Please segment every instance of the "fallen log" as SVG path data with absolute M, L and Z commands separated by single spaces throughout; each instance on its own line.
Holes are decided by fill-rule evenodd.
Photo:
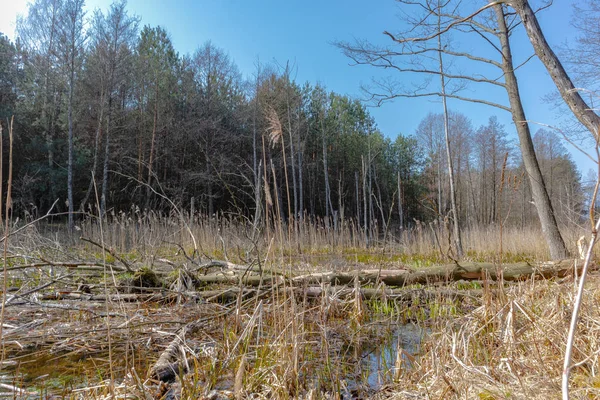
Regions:
M 188 300 L 193 301 L 203 300 L 209 302 L 225 302 L 235 300 L 239 297 L 241 292 L 242 299 L 244 299 L 257 295 L 257 291 L 253 289 L 248 289 L 236 287 L 230 287 L 225 289 L 215 290 L 197 291 L 175 292 L 136 293 L 104 294 L 91 294 L 79 292 L 59 292 L 47 293 L 40 297 L 40 300 L 47 301 L 69 300 L 97 302 L 104 302 L 108 301 L 115 302 L 160 302 L 162 303 L 174 301 L 182 297 Z M 261 293 L 269 293 L 265 291 Z
M 187 324 L 176 333 L 175 337 L 163 351 L 157 360 L 148 372 L 148 376 L 163 382 L 173 382 L 178 374 L 187 370 L 185 361 L 182 359 L 185 352 L 182 347 L 185 343 L 187 338 L 204 328 L 209 323 L 232 312 L 234 308 L 232 308 L 214 316 L 201 318 Z
M 356 279 L 362 285 L 383 283 L 392 287 L 399 287 L 412 284 L 425 284 L 463 280 L 481 280 L 486 279 L 497 280 L 501 277 L 506 281 L 516 281 L 540 278 L 548 279 L 566 276 L 572 274 L 576 260 L 561 260 L 561 261 L 532 264 L 525 262 L 498 265 L 493 263 L 455 263 L 429 267 L 417 270 L 402 269 L 394 270 L 361 270 L 345 272 L 326 272 L 296 276 L 290 280 L 295 284 L 316 285 L 326 283 L 334 285 L 351 285 Z
M 204 285 L 221 284 L 235 284 L 233 285 L 241 284 L 246 286 L 275 285 L 282 284 L 285 278 L 281 276 L 249 274 L 244 275 L 240 275 L 232 272 L 228 274 L 223 273 L 195 276 L 194 279 L 197 283 Z
M 75 300 L 95 302 L 104 302 L 108 301 L 117 302 L 121 301 L 124 302 L 157 302 L 175 298 L 173 294 L 166 295 L 161 293 L 133 294 L 92 294 L 72 292 L 54 292 L 52 293 L 47 293 L 40 297 L 41 300 L 47 301 L 52 300 L 52 301 L 61 300 Z
M 121 272 L 126 271 L 125 268 L 116 266 L 112 264 L 106 264 L 106 267 L 103 263 L 89 262 L 84 261 L 80 262 L 76 261 L 70 262 L 55 262 L 46 261 L 42 262 L 16 265 L 9 267 L 7 267 L 7 271 L 21 270 L 25 269 L 47 267 L 62 267 L 70 269 L 86 270 L 97 271 L 102 271 L 105 269 L 109 271 L 111 270 Z

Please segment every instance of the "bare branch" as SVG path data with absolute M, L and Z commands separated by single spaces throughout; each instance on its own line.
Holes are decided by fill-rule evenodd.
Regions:
M 384 31 L 383 34 L 387 35 L 394 41 L 399 43 L 418 42 L 423 42 L 431 40 L 447 32 L 455 26 L 461 24 L 470 20 L 482 12 L 496 5 L 505 3 L 505 1 L 495 1 L 489 3 L 482 7 L 478 10 L 467 16 L 457 20 L 447 25 L 447 26 L 432 34 L 424 37 L 419 37 L 400 39 L 388 31 Z
M 413 93 L 395 93 L 391 92 L 388 94 L 382 94 L 372 93 L 371 100 L 375 100 L 378 107 L 385 101 L 391 100 L 397 98 L 407 98 L 430 97 L 443 97 L 441 92 Z M 451 98 L 469 102 L 482 104 L 497 108 L 508 112 L 512 112 L 510 108 L 500 104 L 488 101 L 482 99 L 478 99 L 470 98 L 453 94 L 446 93 L 444 97 Z

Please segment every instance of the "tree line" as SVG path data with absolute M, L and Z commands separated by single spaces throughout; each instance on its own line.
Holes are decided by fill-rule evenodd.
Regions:
M 0 34 L 0 115 L 3 125 L 7 117 L 15 115 L 13 212 L 33 216 L 46 212 L 57 198 L 59 210 L 68 212 L 71 230 L 80 212 L 107 213 L 132 210 L 167 210 L 173 204 L 210 216 L 216 213 L 247 217 L 256 224 L 310 220 L 332 227 L 349 220 L 365 230 L 384 232 L 410 227 L 417 221 L 443 220 L 450 215 L 451 203 L 444 132 L 444 114 L 431 113 L 422 120 L 414 134 L 393 139 L 381 133 L 364 103 L 318 84 L 299 83 L 292 79 L 294 66 L 257 65 L 253 75 L 244 77 L 226 51 L 207 41 L 192 54 L 178 54 L 165 28 L 142 26 L 140 19 L 128 13 L 125 1 L 114 2 L 106 12 L 84 13 L 84 0 L 34 0 L 25 15 L 18 20 L 15 44 Z M 507 223 L 522 226 L 540 223 L 529 171 L 505 127 L 492 116 L 486 126 L 474 127 L 466 114 L 448 112 L 450 155 L 455 171 L 457 219 L 470 227 Z M 579 221 L 587 194 L 573 161 L 556 133 L 541 128 L 532 138 L 537 160 L 556 216 L 561 223 Z M 346 46 L 346 50 L 358 60 L 371 52 Z

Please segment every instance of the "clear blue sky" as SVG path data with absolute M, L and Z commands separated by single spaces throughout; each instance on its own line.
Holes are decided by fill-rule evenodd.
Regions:
M 356 97 L 360 96 L 360 83 L 368 83 L 377 70 L 366 66 L 351 67 L 348 60 L 331 43 L 338 40 L 351 41 L 355 38 L 367 39 L 377 43 L 387 43 L 382 30 L 398 30 L 398 3 L 392 0 L 321 0 L 289 0 L 285 1 L 265 0 L 128 0 L 128 11 L 142 17 L 142 24 L 161 25 L 169 31 L 176 49 L 181 53 L 191 53 L 200 45 L 209 40 L 229 53 L 244 75 L 249 76 L 254 72 L 257 58 L 264 62 L 276 61 L 284 66 L 288 60 L 297 66 L 296 79 L 300 82 L 322 83 L 330 90 Z M 429 111 L 440 112 L 441 106 L 438 99 L 402 99 L 370 110 L 382 132 L 393 139 L 399 134 L 412 135 L 419 122 Z M 540 62 L 535 59 L 517 72 L 526 111 L 529 120 L 551 125 L 559 125 L 558 115 L 541 98 L 553 90 L 554 86 Z M 570 24 L 572 0 L 557 0 L 553 6 L 540 15 L 540 22 L 551 45 L 558 45 L 576 36 Z M 475 127 L 486 123 L 490 115 L 496 115 L 510 133 L 515 135 L 510 114 L 493 108 L 450 100 L 449 107 L 470 117 Z M 13 0 L 0 19 L 0 31 L 6 31 L 12 38 L 15 12 L 23 12 L 25 0 Z M 473 85 L 466 93 L 506 104 L 506 94 Z M 517 32 L 518 40 L 514 50 L 517 63 L 525 59 L 533 51 L 523 32 Z M 573 156 L 584 176 L 594 165 L 582 155 L 573 151 Z M 87 0 L 88 11 L 97 8 L 106 10 L 111 0 Z M 473 51 L 479 50 L 478 44 L 473 43 Z

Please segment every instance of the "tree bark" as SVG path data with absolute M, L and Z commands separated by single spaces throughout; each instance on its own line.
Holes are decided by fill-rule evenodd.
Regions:
M 71 65 L 69 91 L 68 118 L 68 164 L 67 168 L 68 204 L 68 227 L 69 235 L 73 234 L 74 229 L 73 210 L 74 212 L 73 195 L 73 156 L 74 150 L 73 125 L 72 108 L 73 110 L 74 79 L 74 59 L 75 55 L 74 42 L 73 44 L 71 56 Z
M 537 56 L 545 66 L 565 102 L 579 121 L 594 135 L 597 140 L 600 139 L 600 118 L 584 100 L 579 92 L 574 86 L 570 78 L 566 72 L 560 61 L 547 42 L 536 17 L 527 0 L 513 0 L 505 2 L 514 8 L 519 15 Z
M 102 187 L 101 197 L 100 202 L 100 216 L 104 217 L 106 210 L 106 201 L 108 189 L 108 168 L 110 156 L 110 131 L 111 115 L 112 97 L 109 93 L 109 99 L 107 116 L 106 127 L 105 148 L 105 152 L 103 164 Z
M 505 83 L 511 107 L 513 120 L 517 129 L 523 161 L 530 181 L 534 202 L 537 209 L 544 235 L 549 247 L 552 259 L 561 259 L 567 257 L 568 252 L 558 227 L 552 206 L 536 156 L 528 124 L 521 101 L 517 80 L 514 71 L 511 51 L 503 6 L 497 3 L 494 7 L 498 24 L 500 42 L 502 46 L 503 60 L 503 69 L 505 76 Z
M 333 207 L 331 201 L 331 192 L 329 179 L 328 164 L 328 160 L 326 138 L 326 133 L 324 127 L 324 123 L 321 119 L 322 141 L 322 151 L 323 161 L 324 175 L 325 185 L 326 215 L 326 224 L 329 228 L 330 219 L 330 215 L 333 214 Z M 324 118 L 324 112 L 322 117 Z
M 449 130 L 449 119 L 447 106 L 445 78 L 443 64 L 441 37 L 441 35 L 438 35 L 438 55 L 442 95 L 444 126 L 446 150 L 448 168 L 451 203 L 454 220 L 453 228 L 456 256 L 459 260 L 463 255 L 463 251 L 460 226 L 458 210 L 457 210 L 455 178 L 451 153 Z M 441 18 L 442 17 L 438 17 L 438 31 L 440 31 Z M 438 8 L 440 4 L 438 1 Z
M 159 100 L 158 95 L 159 95 L 158 84 L 158 78 L 155 81 L 155 103 L 154 110 L 153 127 L 151 139 L 151 145 L 149 158 L 146 197 L 146 205 L 148 208 L 150 200 L 153 169 L 155 146 L 158 118 L 158 104 Z
M 105 89 L 103 85 L 101 89 L 100 100 L 100 109 L 99 113 L 98 124 L 96 130 L 94 145 L 94 151 L 92 167 L 92 173 L 86 194 L 80 205 L 80 210 L 83 211 L 85 210 L 85 206 L 88 201 L 94 186 L 95 174 L 97 169 L 98 163 L 98 159 L 100 143 L 100 139 L 102 130 L 102 126 L 104 119 L 104 97 Z

